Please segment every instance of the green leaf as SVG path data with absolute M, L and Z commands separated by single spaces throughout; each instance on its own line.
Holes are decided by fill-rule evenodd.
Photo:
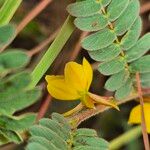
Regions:
M 109 150 L 107 149 L 102 149 L 104 148 L 100 149 L 99 147 L 87 146 L 78 146 L 72 149 L 75 150 Z
M 10 141 L 8 139 L 1 134 L 0 135 L 0 146 L 8 143 Z
M 50 142 L 46 139 L 42 137 L 36 136 L 34 136 L 30 138 L 29 142 L 31 142 L 31 145 L 34 143 L 37 143 L 46 148 L 49 150 L 60 150 L 56 147 L 55 146 L 54 144 Z M 31 150 L 32 150 L 32 149 L 31 148 Z M 43 149 L 42 148 L 42 150 L 43 150 Z M 29 144 L 29 145 L 30 145 L 30 144 Z
M 0 95 L 1 99 L 0 100 L 0 113 L 8 115 L 12 114 L 16 111 L 22 110 L 23 109 L 31 105 L 36 102 L 38 98 L 39 98 L 41 94 L 39 89 L 37 88 L 34 89 L 29 91 L 24 91 L 17 93 L 15 90 L 15 93 L 11 92 L 1 92 Z
M 150 81 L 146 81 L 148 82 L 142 82 L 142 87 L 145 88 L 150 88 Z
M 15 29 L 13 25 L 7 24 L 9 25 L 1 26 L 0 29 L 0 48 L 4 45 L 8 43 L 9 43 L 9 42 L 15 35 Z
M 149 33 L 145 35 L 135 44 L 135 45 L 126 52 L 126 57 L 128 62 L 131 62 L 136 60 L 142 56 L 146 53 L 147 53 L 150 48 L 150 33 Z
M 25 72 L 20 72 L 11 76 L 7 78 L 3 78 L 5 79 L 1 80 L 0 91 L 8 91 L 12 89 L 12 88 L 15 89 L 16 89 L 16 91 L 24 89 L 28 86 L 31 81 L 31 74 L 30 76 L 29 72 L 27 72 L 23 71 Z
M 131 79 L 128 79 L 126 83 L 119 89 L 116 91 L 115 96 L 117 100 L 120 100 L 126 98 L 128 95 L 129 97 L 130 92 L 131 93 L 133 86 L 132 88 L 132 83 Z
M 107 13 L 109 17 L 108 17 L 110 21 L 114 21 L 115 20 L 119 17 L 120 17 L 120 16 L 124 11 L 127 7 L 129 3 L 129 0 L 120 0 L 122 1 L 118 0 L 112 0 L 109 6 L 108 5 Z
M 20 5 L 22 1 L 23 0 L 5 0 L 5 2 L 1 8 L 0 11 L 0 26 L 8 24 L 11 19 L 16 11 L 17 9 Z
M 5 116 L 1 115 L 0 118 L 0 128 L 5 128 L 7 130 L 18 131 L 22 131 L 27 129 L 32 125 L 33 125 L 34 122 L 36 118 L 35 114 L 25 114 L 17 117 L 11 116 L 13 117 L 7 116 Z
M 115 24 L 114 22 L 115 31 L 117 34 L 118 35 L 122 35 L 128 30 L 129 30 L 137 18 L 139 14 L 140 6 L 139 1 L 137 0 L 131 0 L 128 6 L 125 10 L 123 14 L 117 19 L 119 20 L 116 20 Z
M 7 142 L 11 141 L 19 144 L 19 143 L 23 141 L 21 137 L 15 132 L 3 129 L 0 129 L 0 135 L 3 135 L 7 140 Z M 6 143 L 5 142 L 5 144 L 6 144 Z
M 135 61 L 134 61 L 130 64 L 130 68 L 132 72 L 134 72 L 145 73 L 150 72 L 150 65 L 149 67 L 150 61 L 150 55 L 145 55 L 147 56 L 144 56 Z
M 150 86 L 150 72 L 146 73 L 141 73 L 140 75 L 140 79 L 142 87 L 143 88 L 149 88 Z M 133 78 L 133 81 L 136 87 L 137 87 L 137 83 L 136 78 Z
M 0 66 L 4 68 L 5 68 L 5 72 L 6 70 L 10 72 L 11 71 L 15 69 L 18 69 L 24 67 L 28 64 L 30 59 L 27 55 L 26 53 L 21 50 L 10 49 L 9 51 L 4 52 L 0 54 Z
M 63 119 L 65 118 L 61 115 L 57 113 L 53 113 L 52 116 L 52 120 L 54 120 L 58 122 L 61 126 L 63 126 L 66 131 L 70 132 L 70 126 L 66 120 L 67 119 Z
M 50 141 L 59 149 L 65 150 L 67 149 L 67 145 L 64 140 L 65 139 L 63 139 L 53 131 L 46 127 L 39 125 L 33 125 L 35 126 L 31 127 L 30 132 L 32 136 L 40 136 L 44 138 L 45 138 Z
M 106 6 L 110 3 L 111 0 L 102 0 L 98 1 L 94 0 L 87 0 L 85 1 L 77 2 L 69 5 L 67 8 L 68 12 L 73 16 L 78 17 L 85 17 L 93 15 L 99 13 L 101 9 L 101 6 L 105 7 Z
M 62 115 L 55 113 L 52 114 L 52 119 L 45 119 L 45 118 L 40 120 L 39 125 L 33 125 L 35 126 L 31 127 L 30 132 L 31 136 L 28 143 L 27 150 L 32 150 L 36 148 L 38 148 L 37 145 L 38 144 L 43 148 L 47 149 L 48 150 L 66 150 L 70 149 L 75 150 L 82 149 L 82 150 L 86 149 L 93 150 L 108 150 L 108 142 L 101 138 L 99 138 L 95 130 L 83 128 L 71 130 L 71 127 L 69 123 Z M 68 136 L 67 138 L 65 137 L 66 131 Z M 64 131 L 65 129 L 65 133 Z
M 117 90 L 124 85 L 129 77 L 129 72 L 124 70 L 120 72 L 111 76 L 107 81 L 105 84 L 105 88 L 110 91 L 114 91 Z
M 106 47 L 113 43 L 113 42 L 116 38 L 115 34 L 112 30 L 105 28 L 107 29 L 104 29 L 98 32 L 88 36 L 84 39 L 83 39 L 82 43 L 82 47 L 85 49 L 92 51 L 94 50 L 98 50 Z
M 82 128 L 79 129 L 78 128 L 74 136 L 85 136 L 92 137 L 96 137 L 97 135 L 96 131 L 92 129 Z
M 1 109 L 0 107 L 0 112 L 3 114 L 10 114 L 14 113 L 14 112 L 29 106 L 33 104 L 33 103 L 37 101 L 41 94 L 39 89 L 32 90 L 30 91 L 26 91 L 28 86 L 29 85 L 31 81 L 31 77 L 29 73 L 27 72 L 20 72 L 22 73 L 18 73 L 7 78 L 6 79 L 4 78 L 0 84 L 0 97 L 1 97 L 0 101 Z
M 105 6 L 101 4 L 98 9 L 98 5 L 89 5 L 94 2 L 95 3 L 101 3 L 101 0 L 85 0 L 78 3 L 70 4 L 69 8 L 70 8 L 69 12 L 76 17 L 77 17 L 74 22 L 77 27 L 81 30 L 86 31 L 91 31 L 90 35 L 83 39 L 81 43 L 83 48 L 87 50 L 91 58 L 97 61 L 102 61 L 98 68 L 101 73 L 105 75 L 114 75 L 106 82 L 106 88 L 112 91 L 118 90 L 117 91 L 122 90 L 120 94 L 116 92 L 116 95 L 121 98 L 126 96 L 130 92 L 128 88 L 125 92 L 124 87 L 128 87 L 127 82 L 128 80 L 132 80 L 131 89 L 134 87 L 134 81 L 133 77 L 137 71 L 143 73 L 150 72 L 150 68 L 148 64 L 150 64 L 148 56 L 144 59 L 140 58 L 146 53 L 148 52 L 150 45 L 149 37 L 146 35 L 138 41 L 141 32 L 142 24 L 141 19 L 139 15 L 140 9 L 140 5 L 139 0 L 112 0 Z M 130 74 L 123 74 L 127 71 Z M 94 33 L 93 31 L 99 31 Z
M 110 75 L 115 74 L 125 69 L 126 62 L 124 58 L 120 57 L 116 58 L 110 61 L 102 63 L 99 65 L 98 69 L 102 74 L 106 75 Z
M 74 141 L 74 145 L 77 146 L 83 146 L 81 145 L 88 146 L 92 146 L 95 145 L 93 146 L 103 150 L 108 150 L 108 143 L 104 140 L 97 137 L 88 137 L 82 136 L 78 136 L 76 137 L 75 137 Z
M 120 54 L 121 50 L 120 46 L 116 44 L 111 44 L 111 45 L 105 48 L 99 50 L 93 51 L 89 51 L 89 54 L 91 58 L 97 61 L 107 61 L 111 60 L 115 58 Z
M 50 150 L 46 148 L 45 149 L 44 145 L 42 145 L 36 142 L 34 142 L 30 144 L 26 147 L 26 150 L 39 150 L 37 149 L 42 150 Z
M 121 41 L 121 45 L 122 49 L 126 51 L 127 50 L 131 48 L 133 45 L 134 47 L 134 45 L 137 41 L 141 33 L 142 23 L 142 21 L 140 17 L 137 18 L 137 19 L 129 30 L 123 37 Z
M 146 73 L 144 73 L 140 74 L 140 78 L 142 82 L 146 82 L 150 81 L 150 72 Z
M 54 132 L 62 138 L 66 140 L 69 138 L 70 134 L 68 134 L 68 130 L 64 130 L 63 126 L 60 125 L 57 121 L 48 119 L 44 119 L 40 120 L 39 124 L 48 128 L 54 131 L 56 131 Z
M 96 1 L 94 0 L 85 0 L 87 1 L 78 2 L 71 4 L 67 7 L 68 12 L 73 16 L 79 17 L 83 17 L 92 15 L 98 13 L 100 9 L 101 8 L 100 3 L 96 3 Z
M 88 17 L 80 18 L 76 18 L 74 22 L 77 27 L 81 30 L 86 31 L 97 31 L 106 27 L 108 23 L 107 19 L 101 14 L 95 14 L 95 15 Z

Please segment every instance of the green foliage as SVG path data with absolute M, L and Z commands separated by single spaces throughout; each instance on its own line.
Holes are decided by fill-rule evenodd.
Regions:
M 143 88 L 149 88 L 150 86 L 150 72 L 146 72 L 148 73 L 141 73 L 140 76 L 141 84 Z M 134 79 L 133 81 L 137 87 L 136 83 L 136 80 Z
M 92 58 L 97 61 L 107 61 L 111 60 L 115 58 L 120 54 L 121 50 L 118 44 L 111 44 L 111 45 L 105 48 L 98 50 L 94 51 L 90 51 L 89 54 L 91 57 Z
M 147 52 L 150 48 L 150 42 L 149 44 L 150 40 L 150 33 L 149 33 L 145 35 L 141 38 L 141 39 L 137 41 L 137 43 L 126 52 L 126 57 L 128 62 L 131 62 L 136 60 L 142 56 L 146 53 L 147 53 Z
M 132 72 L 137 72 L 137 71 L 141 73 L 145 73 L 150 72 L 150 65 L 149 67 L 150 61 L 150 55 L 145 55 L 147 56 L 144 56 L 131 63 L 130 67 L 131 67 Z
M 78 2 L 68 6 L 68 10 L 71 15 L 77 17 L 85 17 L 93 15 L 99 13 L 99 11 L 101 8 L 101 6 L 108 6 L 106 5 L 112 0 L 103 0 L 101 3 L 97 1 L 93 0 L 83 0 L 85 1 Z M 102 2 L 102 5 L 101 4 Z
M 90 51 L 98 50 L 106 47 L 113 43 L 113 42 L 116 38 L 115 33 L 110 30 L 106 28 L 107 29 L 102 29 L 102 30 L 91 35 L 90 35 L 83 40 L 82 43 L 83 48 L 84 48 Z
M 129 73 L 126 71 L 124 70 L 120 72 L 113 75 L 109 78 L 105 84 L 105 88 L 111 91 L 113 91 L 117 90 L 125 84 L 129 76 Z
M 26 130 L 34 123 L 35 119 L 35 114 L 24 114 L 26 115 L 22 115 L 18 117 L 12 116 L 7 116 L 1 115 L 0 118 L 0 145 L 2 145 L 10 142 L 19 143 L 23 141 L 22 136 L 21 138 L 21 133 Z
M 119 72 L 123 70 L 125 67 L 126 62 L 125 61 L 122 57 L 119 57 L 115 58 L 112 60 L 105 62 L 104 62 L 100 64 L 98 69 L 102 74 L 107 75 L 111 75 Z
M 130 29 L 131 30 L 128 30 L 122 38 L 121 42 L 120 45 L 121 43 L 121 48 L 125 51 L 129 49 L 133 46 L 134 46 L 138 39 L 141 33 L 142 23 L 141 19 L 142 18 L 138 17 Z
M 0 145 L 7 144 L 5 143 L 12 142 L 19 143 L 23 140 L 22 139 L 16 132 L 10 130 L 0 129 Z
M 36 149 L 47 150 L 60 150 L 58 149 L 67 150 L 92 150 L 108 150 L 108 143 L 104 140 L 98 137 L 98 136 L 95 130 L 83 128 L 79 129 L 72 130 L 69 124 L 65 118 L 62 115 L 55 113 L 52 114 L 52 119 L 47 119 L 45 118 L 40 120 L 38 125 L 35 125 L 30 128 L 30 132 L 31 136 L 29 140 L 29 142 L 26 148 L 26 150 L 32 150 Z
M 4 128 L 8 130 L 22 131 L 27 129 L 32 123 L 33 125 L 34 120 L 35 122 L 35 116 L 36 118 L 35 114 L 24 114 L 26 115 L 22 115 L 15 117 L 17 116 L 6 116 L 2 115 L 0 118 L 0 124 L 1 128 Z
M 31 76 L 29 72 L 25 71 L 17 72 L 20 70 L 24 68 L 30 60 L 26 53 L 18 49 L 17 50 L 11 49 L 9 49 L 9 50 L 0 54 L 0 107 L 0 145 L 2 145 L 11 142 L 19 143 L 23 141 L 21 134 L 26 130 L 34 123 L 36 115 L 32 113 L 30 113 L 18 116 L 14 116 L 14 113 L 19 111 L 31 105 L 36 102 L 39 98 L 41 94 L 41 93 L 39 89 L 40 88 L 28 89 L 28 87 L 32 80 Z
M 0 47 L 4 46 L 5 44 L 9 43 L 10 40 L 14 37 L 15 33 L 15 29 L 13 25 L 7 24 L 9 25 L 1 26 L 0 29 Z
M 140 5 L 138 0 L 86 0 L 78 2 L 71 4 L 66 8 L 71 15 L 76 17 L 74 21 L 75 26 L 83 31 L 95 32 L 84 38 L 81 43 L 83 48 L 87 50 L 92 59 L 103 62 L 99 65 L 98 69 L 102 74 L 107 75 L 112 75 L 108 80 L 105 85 L 106 89 L 111 91 L 115 91 L 115 97 L 118 99 L 122 99 L 127 97 L 132 91 L 135 87 L 135 73 L 139 72 L 143 74 L 150 72 L 149 66 L 150 62 L 150 58 L 148 54 L 148 56 L 142 56 L 147 53 L 150 48 L 150 35 L 149 33 L 145 35 L 139 39 L 141 31 L 142 23 L 141 19 L 139 16 Z M 142 81 L 142 87 L 149 87 L 150 84 Z M 141 81 L 143 79 L 142 74 Z
M 5 0 L 4 4 L 3 5 L 0 10 L 0 26 L 8 24 L 11 19 L 16 11 L 17 9 L 20 5 L 22 1 L 23 0 Z
M 9 77 L 4 78 L 1 80 L 0 89 L 0 98 L 1 96 L 0 103 L 1 107 L 0 109 L 0 113 L 7 115 L 11 115 L 12 114 L 16 111 L 24 109 L 24 108 L 29 106 L 33 104 L 39 98 L 40 94 L 39 89 L 37 88 L 29 90 L 28 90 L 27 86 L 28 87 L 31 81 L 31 77 L 29 73 L 25 72 L 20 72 L 22 73 L 18 73 Z
M 19 49 L 15 50 L 16 49 L 9 49 L 9 50 L 5 52 L 0 54 L 0 76 L 3 76 L 11 72 L 21 68 L 25 66 L 29 63 L 30 58 L 26 55 L 26 53 Z
M 124 83 L 126 84 L 124 84 L 116 91 L 115 96 L 117 99 L 122 99 L 122 97 L 125 97 L 131 93 L 133 87 L 132 86 L 132 81 L 133 80 L 129 79 Z

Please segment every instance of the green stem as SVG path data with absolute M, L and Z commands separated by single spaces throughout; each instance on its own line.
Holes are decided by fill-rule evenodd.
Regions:
M 141 133 L 141 126 L 137 126 L 133 128 L 128 131 L 115 139 L 110 142 L 109 148 L 110 150 L 114 150 L 118 149 L 122 146 L 128 143 L 137 138 L 141 135 L 142 131 Z
M 75 26 L 73 24 L 73 17 L 69 16 L 66 20 L 59 33 L 54 41 L 48 49 L 44 56 L 42 57 L 41 61 L 37 65 L 33 71 L 32 74 L 32 79 L 33 77 L 32 83 L 31 83 L 29 88 L 32 88 L 36 86 L 36 85 L 43 76 L 48 69 L 51 65 L 59 53 L 62 49 L 65 44 L 74 30 L 75 28 Z
M 0 10 L 0 26 L 7 24 L 8 24 L 11 19 L 16 11 L 20 5 L 22 1 L 23 0 L 5 0 L 4 4 L 3 5 Z

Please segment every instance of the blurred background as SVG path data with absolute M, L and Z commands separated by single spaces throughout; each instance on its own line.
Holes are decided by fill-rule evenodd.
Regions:
M 66 18 L 68 14 L 66 10 L 66 6 L 73 1 L 67 0 L 53 0 L 47 7 L 26 26 L 18 35 L 9 47 L 25 49 L 32 58 L 30 63 L 27 68 L 32 71 L 55 37 Z M 121 111 L 119 112 L 115 110 L 110 110 L 91 118 L 80 125 L 80 127 L 86 127 L 91 128 L 96 130 L 100 136 L 109 141 L 131 128 L 131 126 L 127 124 L 129 113 L 132 107 L 136 105 L 136 102 L 130 102 L 125 104 L 120 107 Z M 63 74 L 63 70 L 66 63 L 71 60 L 74 60 L 80 63 L 83 57 L 86 57 L 95 69 L 97 64 L 92 60 L 90 58 L 85 50 L 80 48 L 80 40 L 88 33 L 83 33 L 77 29 L 76 29 L 67 43 L 51 67 L 46 74 Z M 78 102 L 55 101 L 51 98 L 46 90 L 46 83 L 43 77 L 39 84 L 42 88 L 43 92 L 42 98 L 33 106 L 23 111 L 27 112 L 30 111 L 39 112 L 42 105 L 45 104 L 48 106 L 48 110 L 45 116 L 50 117 L 51 112 L 57 112 L 62 113 L 74 107 Z M 13 18 L 12 23 L 18 25 L 27 14 L 31 12 L 32 9 L 43 0 L 24 0 Z M 103 88 L 105 82 L 107 78 L 100 74 L 98 71 L 94 70 L 94 77 L 90 91 L 101 95 L 110 96 L 114 94 L 109 92 Z M 141 15 L 143 22 L 143 26 L 142 35 L 150 31 L 150 0 L 140 0 L 141 4 Z M 143 148 L 142 137 L 132 142 L 125 147 L 122 147 L 121 150 L 141 150 L 145 148 Z M 4 147 L 1 147 L 0 150 L 19 150 L 23 149 L 21 144 L 19 147 L 13 144 L 9 144 Z M 1 4 L 3 0 L 0 0 L 0 4 Z M 22 113 L 21 111 L 17 113 Z

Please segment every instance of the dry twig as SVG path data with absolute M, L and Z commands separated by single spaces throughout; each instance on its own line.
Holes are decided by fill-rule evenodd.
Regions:
M 139 73 L 136 73 L 136 77 L 137 85 L 138 95 L 140 100 L 141 112 L 141 124 L 142 130 L 143 138 L 145 149 L 146 150 L 150 150 L 149 140 L 148 137 L 146 124 L 144 110 L 144 103 L 142 91 L 140 77 Z
M 83 110 L 83 111 L 72 116 L 67 118 L 68 120 L 72 121 L 76 121 L 77 125 L 76 123 L 77 126 L 83 122 L 84 121 L 92 117 L 93 116 L 94 116 L 103 112 L 111 108 L 109 107 L 107 107 L 103 105 L 97 105 L 95 109 L 89 109 Z M 120 105 L 130 101 L 139 97 L 137 93 L 135 93 L 131 95 L 127 98 L 123 100 L 119 101 L 118 101 L 117 105 Z M 150 94 L 150 91 L 147 91 L 142 94 L 146 95 Z

